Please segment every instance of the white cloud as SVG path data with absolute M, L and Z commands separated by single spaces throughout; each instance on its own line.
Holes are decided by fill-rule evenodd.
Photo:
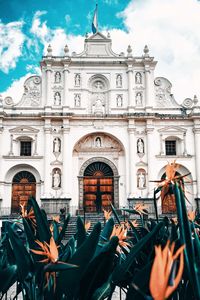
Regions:
M 174 95 L 178 102 L 182 102 L 183 98 L 190 97 L 197 93 L 200 99 L 200 86 L 199 82 L 200 74 L 200 57 L 199 53 L 200 47 L 200 2 L 196 0 L 168 0 L 164 1 L 156 0 L 133 0 L 124 11 L 119 15 L 124 19 L 124 23 L 128 31 L 128 35 L 121 31 L 111 31 L 114 40 L 113 45 L 119 48 L 119 42 L 117 46 L 115 41 L 120 40 L 120 45 L 127 44 L 128 38 L 133 47 L 134 55 L 140 55 L 145 44 L 149 46 L 151 55 L 154 56 L 158 63 L 155 74 L 158 76 L 166 76 L 172 82 Z
M 28 73 L 24 76 L 23 76 L 17 80 L 14 81 L 11 85 L 5 92 L 1 93 L 3 99 L 8 96 L 11 96 L 13 99 L 14 103 L 18 103 L 21 99 L 24 92 L 24 84 L 25 80 L 33 74 L 29 73 Z
M 22 32 L 23 23 L 22 21 L 16 22 L 11 22 L 7 24 L 5 24 L 0 21 L 0 68 L 3 72 L 8 73 L 10 69 L 15 68 L 17 62 L 19 57 L 22 55 L 22 47 L 24 43 L 25 39 L 25 35 Z

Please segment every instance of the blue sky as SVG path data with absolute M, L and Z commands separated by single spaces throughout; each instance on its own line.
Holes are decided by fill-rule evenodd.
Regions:
M 200 1 L 194 0 L 98 0 L 99 12 L 99 29 L 104 33 L 110 32 L 113 43 L 113 50 L 118 53 L 122 51 L 126 52 L 127 47 L 130 43 L 135 55 L 141 55 L 145 44 L 149 46 L 151 55 L 159 62 L 156 71 L 156 76 L 165 76 L 173 83 L 173 91 L 178 102 L 182 102 L 185 97 L 192 97 L 195 93 L 200 98 L 200 5 Z M 68 44 L 70 51 L 82 52 L 85 32 L 91 33 L 91 24 L 96 1 L 92 0 L 62 0 L 58 1 L 52 0 L 0 0 L 0 75 L 1 81 L 0 92 L 4 96 L 10 95 L 14 97 L 15 103 L 23 92 L 23 83 L 27 76 L 34 73 L 39 73 L 39 62 L 44 54 L 49 43 L 51 43 L 54 55 L 62 55 L 64 45 Z

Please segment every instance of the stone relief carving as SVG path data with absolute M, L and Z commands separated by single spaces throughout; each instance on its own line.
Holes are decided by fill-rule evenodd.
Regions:
M 10 106 L 14 104 L 14 102 L 12 98 L 13 97 L 9 97 L 9 96 L 4 99 L 5 104 Z
M 170 107 L 174 106 L 175 107 L 179 107 L 179 106 L 176 102 L 172 94 L 171 93 L 172 84 L 166 78 L 162 77 L 157 77 L 154 81 L 155 90 L 156 106 L 159 107 Z
M 187 98 L 183 101 L 182 105 L 183 107 L 188 108 L 192 107 L 194 103 L 192 99 L 191 98 Z
M 91 134 L 93 135 L 88 136 L 84 138 L 80 141 L 76 145 L 74 150 L 77 152 L 86 152 L 95 151 L 100 152 L 98 151 L 105 152 L 119 152 L 123 151 L 122 146 L 115 140 L 108 136 L 103 134 L 97 135 Z
M 18 105 L 21 106 L 38 106 L 40 105 L 41 93 L 41 78 L 38 76 L 32 76 L 26 80 L 24 84 L 24 93 L 21 100 Z

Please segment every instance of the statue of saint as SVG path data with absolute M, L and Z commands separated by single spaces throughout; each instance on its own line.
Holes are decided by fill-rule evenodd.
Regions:
M 80 107 L 80 95 L 78 94 L 76 94 L 74 98 L 75 107 Z
M 137 153 L 143 154 L 144 152 L 144 142 L 140 137 L 137 142 Z
M 61 105 L 61 96 L 59 92 L 56 92 L 54 96 L 54 105 L 58 105 L 56 106 Z
M 122 97 L 123 96 L 119 95 L 117 97 L 117 107 L 122 107 Z
M 144 188 L 145 186 L 145 174 L 141 172 L 138 174 L 138 187 L 140 188 Z
M 101 146 L 101 141 L 100 137 L 97 137 L 95 140 L 95 146 L 98 148 L 102 147 Z
M 116 78 L 116 85 L 117 87 L 121 87 L 122 85 L 122 77 L 119 73 Z
M 75 77 L 75 86 L 80 86 L 80 74 L 76 74 Z
M 136 104 L 137 106 L 142 105 L 142 94 L 143 93 L 139 92 L 136 94 Z
M 97 113 L 104 113 L 104 106 L 101 99 L 100 99 L 98 95 L 97 98 L 94 105 L 93 104 L 94 108 L 94 112 Z
M 53 142 L 53 152 L 58 153 L 59 153 L 61 149 L 60 150 L 61 143 L 60 139 L 57 137 L 56 137 Z
M 53 187 L 55 188 L 59 188 L 61 184 L 61 176 L 59 172 L 58 171 L 57 169 L 53 175 Z
M 60 83 L 61 79 L 61 75 L 60 72 L 56 72 L 55 75 L 55 83 Z
M 135 76 L 135 80 L 136 84 L 141 84 L 142 82 L 142 77 L 140 72 L 137 72 Z

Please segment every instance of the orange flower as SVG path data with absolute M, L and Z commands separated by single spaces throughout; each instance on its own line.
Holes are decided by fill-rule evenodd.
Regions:
M 31 249 L 32 252 L 39 255 L 45 256 L 48 257 L 44 259 L 39 262 L 52 263 L 56 263 L 58 260 L 58 248 L 55 242 L 53 237 L 51 237 L 50 242 L 50 244 L 43 242 L 43 243 L 38 240 L 34 241 L 40 246 L 41 250 L 37 250 Z
M 40 246 L 41 250 L 37 250 L 31 249 L 32 252 L 38 255 L 46 256 L 46 258 L 38 262 L 51 263 L 57 263 L 59 254 L 58 253 L 58 248 L 55 242 L 53 237 L 51 237 L 50 242 L 50 244 L 43 242 L 43 243 L 38 240 L 34 241 Z M 46 283 L 45 287 L 47 286 L 51 276 L 53 277 L 54 286 L 54 290 L 55 292 L 56 282 L 56 272 L 46 272 L 45 275 L 46 279 Z
M 170 248 L 169 244 L 169 240 L 163 250 L 162 250 L 160 245 L 155 247 L 155 256 L 153 264 L 151 271 L 150 280 L 149 286 L 151 294 L 154 300 L 163 300 L 168 298 L 177 287 L 182 277 L 184 266 L 184 255 L 183 251 L 185 246 L 181 246 L 174 255 L 174 249 L 175 245 L 173 242 Z M 169 285 L 169 281 L 172 269 L 174 263 L 179 257 L 179 268 L 176 274 L 176 276 L 173 280 L 172 285 Z
M 106 221 L 109 220 L 112 214 L 112 210 L 108 210 L 108 211 L 104 209 L 103 208 L 104 216 L 104 217 Z
M 194 211 L 188 211 L 188 219 L 193 222 L 196 216 L 196 212 Z
M 36 227 L 36 221 L 34 212 L 32 206 L 29 212 L 28 213 L 26 209 L 25 208 L 25 204 L 27 203 L 23 202 L 25 203 L 20 203 L 21 211 L 22 218 L 29 219 L 34 227 Z
M 91 222 L 89 221 L 85 223 L 85 230 L 88 231 L 91 226 Z
M 52 219 L 54 221 L 57 223 L 60 223 L 60 216 L 53 216 Z
M 141 203 L 137 203 L 133 208 L 135 210 L 139 213 L 142 214 L 148 214 L 148 212 L 144 211 L 145 208 L 145 211 L 148 207 L 148 206 Z
M 126 230 L 124 224 L 121 225 L 114 225 L 113 230 L 111 234 L 110 239 L 114 236 L 117 236 L 119 240 L 119 245 L 123 247 L 130 246 L 130 244 L 124 241 L 127 239 L 127 228 Z M 118 249 L 119 253 L 121 250 L 119 247 Z

